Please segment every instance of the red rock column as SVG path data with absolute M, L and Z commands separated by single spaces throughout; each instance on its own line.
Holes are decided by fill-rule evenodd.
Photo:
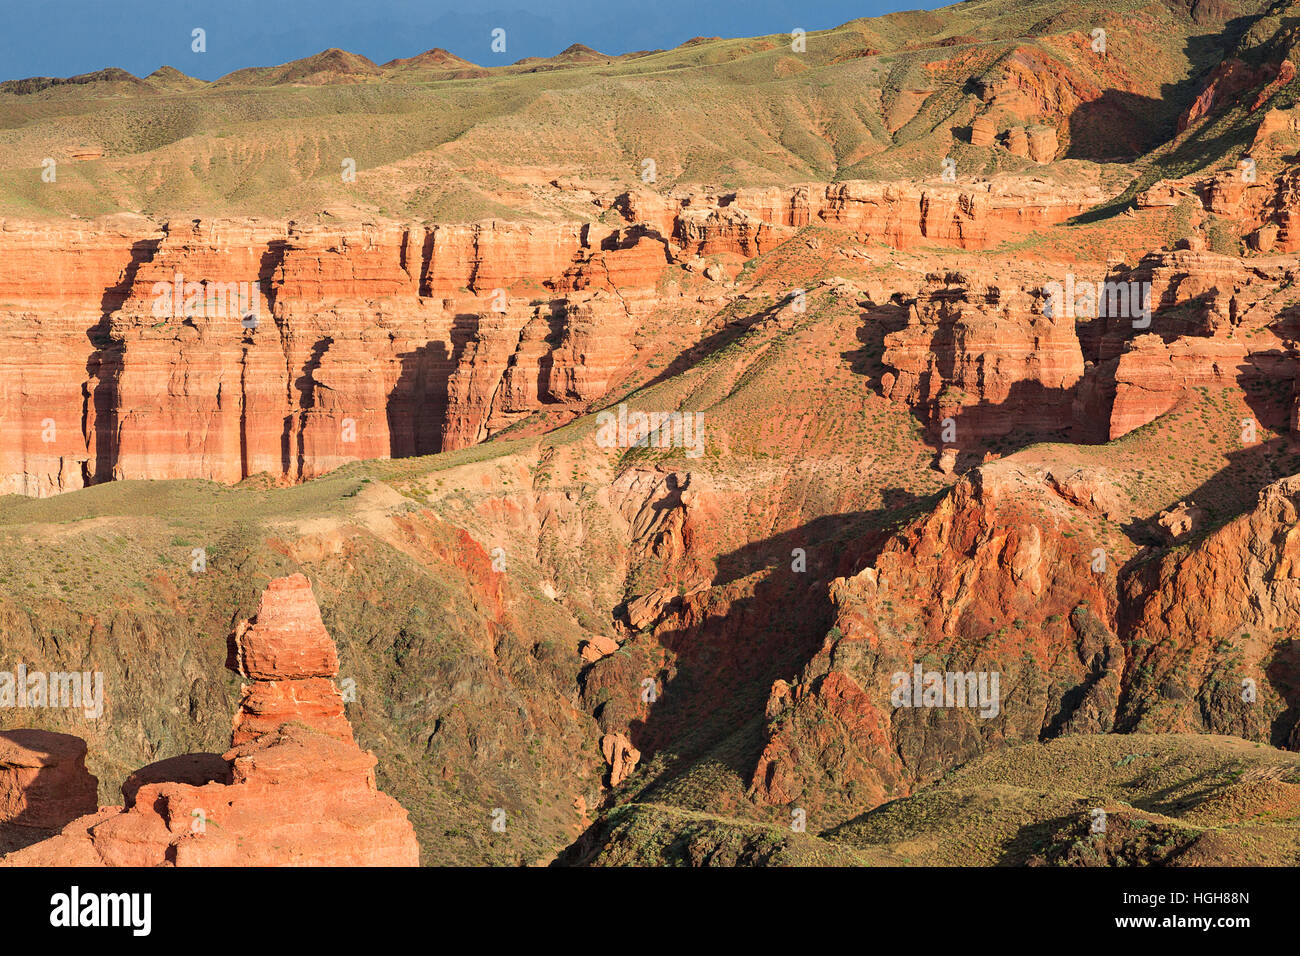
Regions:
M 250 621 L 241 622 L 231 637 L 229 666 L 254 683 L 243 685 L 241 705 L 234 719 L 232 745 L 237 747 L 290 722 L 299 722 L 350 743 L 355 739 L 344 713 L 343 700 L 332 679 L 338 674 L 337 650 L 323 623 L 309 581 L 302 573 L 271 581 L 263 593 L 257 615 Z

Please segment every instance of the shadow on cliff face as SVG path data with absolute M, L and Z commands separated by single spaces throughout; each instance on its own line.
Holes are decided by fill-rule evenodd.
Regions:
M 116 440 L 119 403 L 117 391 L 122 361 L 121 344 L 111 338 L 111 315 L 121 308 L 134 285 L 140 267 L 152 261 L 162 242 L 161 238 L 135 241 L 131 247 L 131 259 L 124 267 L 121 278 L 117 284 L 105 290 L 101 298 L 99 320 L 85 332 L 93 347 L 85 366 L 87 378 L 83 396 L 82 429 L 91 456 L 82 464 L 83 484 L 88 485 L 112 480 L 116 457 Z
M 1005 456 L 1037 442 L 1066 440 L 1086 444 L 1106 442 L 1114 387 L 1105 388 L 1106 370 L 1093 365 L 1086 366 L 1084 376 L 1070 388 L 1049 388 L 1036 381 L 1022 380 L 1013 383 L 1002 401 L 994 402 L 981 398 L 975 404 L 961 404 L 967 396 L 952 384 L 958 373 L 956 347 L 938 345 L 940 338 L 954 334 L 949 324 L 935 328 L 927 346 L 932 364 L 920 373 L 913 391 L 922 396 L 935 396 L 909 405 L 936 454 L 950 448 L 957 455 L 949 470 L 961 472 L 981 463 L 988 456 Z M 898 370 L 885 363 L 886 337 L 907 327 L 911 304 L 897 297 L 886 304 L 868 307 L 860 316 L 863 321 L 855 334 L 863 347 L 840 354 L 854 373 L 866 377 L 870 386 L 884 397 L 903 403 L 892 395 Z M 983 356 L 979 358 L 982 382 L 985 373 Z
M 551 302 L 549 312 L 543 317 L 547 325 L 547 334 L 544 340 L 548 350 L 539 358 L 537 376 L 535 382 L 535 392 L 540 401 L 546 401 L 548 397 L 559 402 L 563 398 L 552 391 L 552 376 L 555 350 L 563 343 L 567 326 L 562 302 L 556 300 Z
M 640 789 L 637 799 L 647 798 L 694 767 L 701 756 L 720 763 L 748 784 L 762 750 L 766 703 L 774 680 L 795 677 L 819 650 L 836 616 L 829 592 L 830 580 L 859 572 L 873 561 L 898 523 L 924 505 L 902 488 L 885 492 L 886 506 L 878 510 L 825 516 L 797 528 L 745 546 L 719 558 L 714 587 L 693 600 L 687 597 L 651 634 L 643 633 L 634 643 L 653 640 L 667 655 L 648 655 L 646 661 L 669 660 L 655 675 L 659 690 L 642 717 L 628 720 L 629 739 L 643 754 L 644 767 L 660 752 L 664 764 Z M 633 673 L 636 663 L 619 664 L 618 685 L 636 687 L 644 675 Z
M 1188 78 L 1175 83 L 1161 83 L 1159 96 L 1151 97 L 1115 88 L 1106 89 L 1099 98 L 1080 104 L 1067 118 L 1070 143 L 1064 158 L 1091 160 L 1101 162 L 1126 162 L 1152 150 L 1173 138 L 1177 131 L 1179 119 L 1205 87 L 1211 69 L 1223 61 L 1255 19 L 1249 15 L 1228 20 L 1222 30 L 1188 37 L 1182 51 L 1194 72 Z M 1106 56 L 1123 57 L 1123 53 L 1112 49 Z
M 1107 441 L 1111 402 L 1114 397 L 1113 384 L 1108 395 L 1104 388 L 1105 368 L 1068 388 L 1048 388 L 1037 382 L 1023 380 L 1013 384 L 1002 401 L 994 402 L 982 398 L 974 404 L 945 407 L 941 399 L 912 406 L 912 413 L 922 425 L 925 437 L 938 455 L 950 449 L 956 455 L 948 470 L 959 474 L 988 460 L 1006 456 L 1043 442 L 1071 442 L 1077 444 L 1103 444 Z
M 895 526 L 920 512 L 922 500 L 908 490 L 896 487 L 881 491 L 883 507 L 875 510 L 823 516 L 799 527 L 747 545 L 717 558 L 717 574 L 713 583 L 715 587 L 728 584 L 762 570 L 789 574 L 809 574 L 816 578 L 824 576 L 826 580 L 858 573 L 878 553 Z M 807 572 L 794 572 L 791 566 L 797 549 L 807 557 Z
M 7 854 L 20 850 L 54 836 L 58 834 L 58 829 L 43 829 L 4 822 L 0 822 L 0 859 Z
M 1107 90 L 1094 104 L 1082 104 L 1069 119 L 1071 145 L 1064 158 L 1102 159 L 1113 152 L 1113 141 L 1120 135 L 1128 136 L 1127 143 L 1146 154 L 1175 138 L 1179 118 L 1208 84 L 1211 69 L 1226 58 L 1255 20 L 1253 15 L 1228 19 L 1223 31 L 1189 37 L 1183 50 L 1196 73 L 1179 83 L 1163 84 L 1159 98 L 1144 97 L 1119 90 Z M 1158 151 L 1152 164 L 1120 194 L 1071 220 L 1075 224 L 1091 224 L 1115 217 L 1129 207 L 1135 195 L 1159 179 L 1181 176 L 1192 170 L 1209 168 L 1226 156 L 1238 154 L 1249 142 L 1253 124 L 1236 123 L 1215 135 L 1192 135 L 1161 155 Z M 1079 144 L 1076 149 L 1076 115 Z M 1216 113 L 1226 104 L 1216 104 Z
M 260 289 L 265 293 L 268 305 L 268 310 L 273 316 L 277 293 L 277 289 L 274 280 L 275 272 L 282 267 L 287 246 L 287 241 L 278 239 L 270 241 L 260 259 L 258 280 Z
M 448 404 L 448 381 L 454 363 L 443 342 L 431 342 L 426 345 L 398 355 L 401 371 L 387 402 L 387 416 L 390 438 L 390 457 L 397 458 L 434 454 L 441 450 L 441 434 Z
M 316 388 L 321 384 L 315 380 L 315 373 L 319 367 L 334 338 L 327 336 L 314 343 L 310 356 L 303 366 L 302 374 L 292 383 L 300 397 L 293 412 L 285 418 L 281 442 L 283 468 L 285 473 L 293 476 L 298 481 L 302 481 L 305 458 L 305 434 L 310 412 L 316 405 Z M 298 421 L 295 429 L 293 419 L 296 415 Z M 296 430 L 296 448 L 294 439 Z
M 453 350 L 449 355 L 445 342 L 435 341 L 398 355 L 401 370 L 394 386 L 386 397 L 385 412 L 389 430 L 389 454 L 392 459 L 434 454 L 441 451 L 444 428 L 447 422 L 451 376 L 461 362 L 467 346 L 478 334 L 480 315 L 467 313 L 454 316 L 450 336 Z M 304 438 L 308 413 L 316 404 L 316 388 L 327 387 L 316 380 L 315 374 L 333 342 L 330 336 L 317 342 L 294 385 L 300 396 L 295 412 L 298 418 L 296 451 L 291 449 L 291 437 L 294 433 L 293 416 L 286 417 L 282 445 L 285 473 L 301 475 L 305 459 Z
M 927 418 L 920 416 L 929 436 L 940 444 L 953 444 L 964 457 L 991 452 L 998 455 L 1010 454 L 1032 444 L 1045 441 L 1070 441 L 1080 444 L 1102 443 L 1106 440 L 1105 423 L 1089 420 L 1076 414 L 1087 379 L 1069 388 L 1051 388 L 1032 381 L 1022 380 L 1014 383 L 1003 401 L 993 402 L 982 398 L 976 403 L 946 410 L 940 403 Z M 955 427 L 956 441 L 943 443 L 943 419 L 950 419 Z
M 1282 639 L 1272 659 L 1265 668 L 1265 674 L 1275 691 L 1279 692 L 1286 704 L 1285 708 L 1274 719 L 1271 726 L 1270 743 L 1277 748 L 1295 750 L 1300 749 L 1300 741 L 1295 733 L 1300 723 L 1300 646 L 1289 636 Z
M 1174 85 L 1166 84 L 1161 97 L 1151 97 L 1116 89 L 1105 90 L 1099 98 L 1082 103 L 1069 114 L 1065 122 L 1070 144 L 1062 158 L 1121 163 L 1129 162 L 1165 142 L 1174 132 L 1177 112 L 1170 113 L 1168 95 L 1173 95 Z
M 390 457 L 397 458 L 435 454 L 443 450 L 443 438 L 450 398 L 450 379 L 462 361 L 469 343 L 477 339 L 481 317 L 474 313 L 461 313 L 454 316 L 450 333 L 451 351 L 439 340 L 398 355 L 401 370 L 397 381 L 387 398 L 386 412 L 390 437 Z
M 882 362 L 885 349 L 884 339 L 888 334 L 899 331 L 906 326 L 910 308 L 896 297 L 883 304 L 871 306 L 861 314 L 862 322 L 855 334 L 862 347 L 852 351 L 841 353 L 841 358 L 846 359 L 852 372 L 866 377 L 870 386 L 879 393 L 882 389 L 881 377 L 890 369 Z
M 140 267 L 152 261 L 162 242 L 161 238 L 135 241 L 131 247 L 131 259 L 125 266 L 120 281 L 115 285 L 106 289 L 101 298 L 100 308 L 102 317 L 106 319 L 110 314 L 121 308 L 135 283 Z

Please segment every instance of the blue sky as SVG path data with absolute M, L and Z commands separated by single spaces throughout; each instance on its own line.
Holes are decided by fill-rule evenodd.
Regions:
M 378 63 L 440 46 L 482 65 L 500 65 L 528 56 L 551 56 L 576 41 L 612 54 L 674 46 L 695 36 L 747 36 L 833 27 L 852 19 L 904 9 L 945 5 L 932 0 L 583 0 L 308 0 L 0 0 L 0 80 L 37 76 L 68 76 L 115 66 L 143 76 L 165 64 L 209 81 L 243 67 L 273 65 L 337 47 L 366 55 Z M 505 55 L 490 51 L 490 33 L 496 27 L 507 29 Z M 191 51 L 191 33 L 195 27 L 206 30 L 207 52 L 200 54 Z

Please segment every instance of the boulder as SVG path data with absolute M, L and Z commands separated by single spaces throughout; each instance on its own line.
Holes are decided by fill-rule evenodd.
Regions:
M 1179 543 L 1204 525 L 1205 515 L 1203 510 L 1192 503 L 1181 501 L 1175 507 L 1161 512 L 1157 520 L 1157 524 L 1168 543 Z
M 971 130 L 971 144 L 977 146 L 988 147 L 993 145 L 996 132 L 996 126 L 993 119 L 985 114 L 974 119 Z
M 1027 133 L 1029 156 L 1035 163 L 1044 164 L 1052 162 L 1055 158 L 1059 147 L 1057 134 L 1054 128 L 1043 126 L 1030 127 Z
M 1014 155 L 1024 158 L 1030 158 L 1029 140 L 1025 127 L 1013 127 L 1006 132 L 1006 147 Z

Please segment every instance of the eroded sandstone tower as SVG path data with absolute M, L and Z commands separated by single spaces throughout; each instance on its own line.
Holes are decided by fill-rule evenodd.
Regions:
M 240 623 L 231 637 L 230 666 L 247 679 L 234 721 L 232 749 L 223 755 L 191 754 L 160 761 L 133 773 L 123 785 L 124 806 L 107 806 L 68 822 L 58 834 L 0 858 L 4 865 L 154 866 L 379 865 L 418 866 L 419 849 L 405 809 L 376 788 L 374 755 L 357 747 L 334 680 L 339 668 L 336 649 L 324 626 L 307 577 L 299 574 L 269 582 L 255 618 Z

